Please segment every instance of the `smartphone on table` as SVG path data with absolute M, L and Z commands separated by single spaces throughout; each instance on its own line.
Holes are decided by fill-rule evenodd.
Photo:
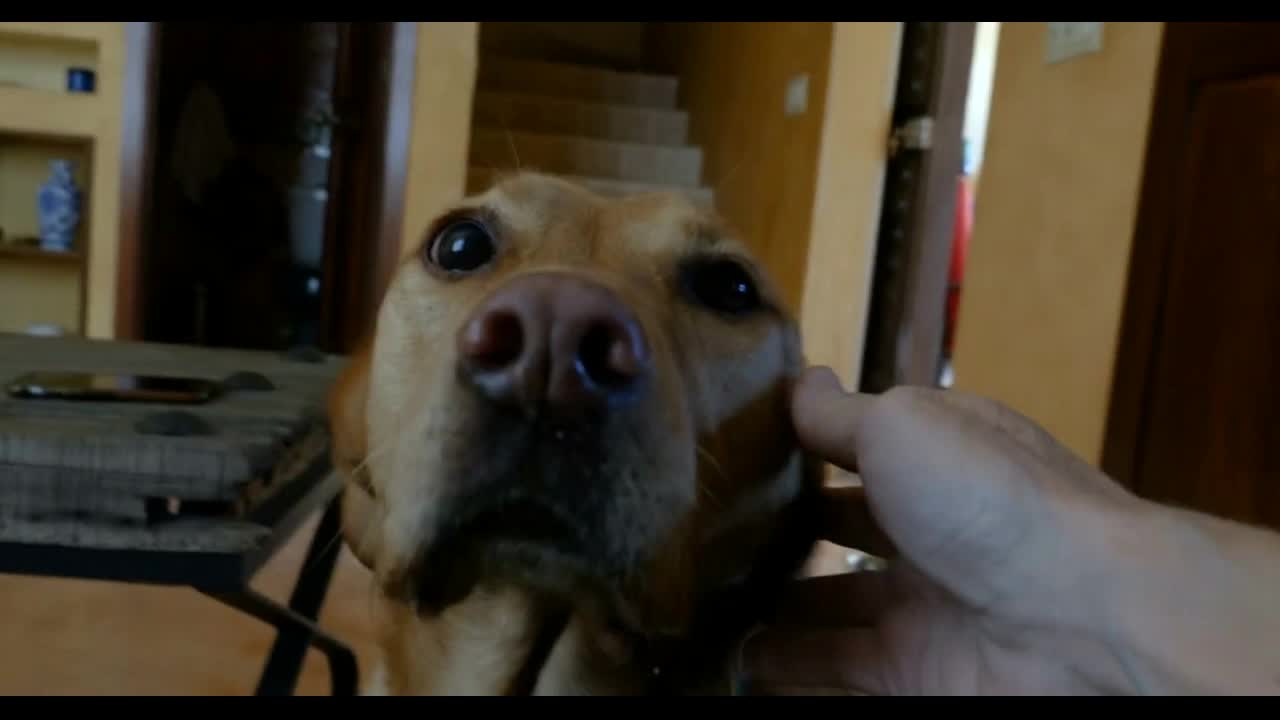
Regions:
M 216 396 L 220 386 L 214 381 L 197 378 L 78 372 L 31 372 L 12 380 L 7 387 L 10 396 L 27 399 L 45 399 L 193 404 L 208 402 Z

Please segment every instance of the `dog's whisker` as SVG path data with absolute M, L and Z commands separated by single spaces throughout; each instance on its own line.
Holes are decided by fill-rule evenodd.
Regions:
M 690 374 L 692 380 L 689 384 L 689 393 L 693 400 L 692 407 L 707 407 L 706 398 L 708 394 L 706 386 L 707 379 L 705 374 L 700 367 L 695 367 Z M 690 333 L 693 341 L 697 345 L 698 355 L 707 357 L 706 346 L 707 340 L 702 333 Z
M 299 570 L 299 576 L 304 575 L 316 568 L 318 563 L 333 550 L 335 544 L 341 541 L 343 534 L 340 529 L 334 533 L 332 538 L 324 543 L 316 555 L 310 562 L 304 563 L 303 567 Z
M 367 608 L 368 618 L 370 625 L 376 628 L 378 621 L 378 608 L 379 604 L 377 594 L 380 588 L 380 584 L 376 576 L 371 573 L 369 577 L 367 591 Z
M 695 446 L 698 454 L 716 474 L 720 479 L 727 482 L 728 478 L 721 465 L 712 453 L 700 444 Z M 706 494 L 713 502 L 722 507 L 725 505 L 721 500 L 711 489 L 708 485 L 699 478 L 697 483 L 700 490 Z
M 403 414 L 397 416 L 397 431 L 383 441 L 373 450 L 367 453 L 360 463 L 354 466 L 350 473 L 352 481 L 361 484 L 355 477 L 367 469 L 371 461 L 388 451 L 394 446 L 398 447 L 400 439 L 411 430 L 412 426 L 401 429 Z M 315 557 L 309 562 L 305 563 L 299 571 L 300 576 L 315 570 L 318 562 L 332 550 L 334 544 L 340 542 L 343 538 L 343 532 L 340 527 L 332 538 L 325 543 Z M 368 541 L 379 524 L 371 522 L 366 524 L 359 539 L 359 546 L 363 546 Z M 429 425 L 431 420 L 430 413 L 425 411 L 418 414 L 419 421 L 424 425 Z
M 736 180 L 741 170 L 746 166 L 761 162 L 764 158 L 763 153 L 757 152 L 753 155 L 751 151 L 755 148 L 773 148 L 780 147 L 778 141 L 786 126 L 782 123 L 772 129 L 771 137 L 760 143 L 743 145 L 740 156 L 728 170 L 720 175 L 712 185 L 718 195 L 732 180 Z
M 516 171 L 520 172 L 521 168 L 521 164 L 513 133 L 512 133 L 507 116 L 503 114 L 503 121 L 505 132 L 513 157 Z
M 722 192 L 724 188 L 730 185 L 730 180 L 735 179 L 737 173 L 740 168 L 745 162 L 749 154 L 744 150 L 739 158 L 713 185 L 718 192 Z
M 638 473 L 629 473 L 623 472 L 622 475 L 626 482 L 626 488 L 627 492 L 634 494 L 640 491 Z M 626 430 L 633 447 L 643 449 L 644 445 L 640 436 L 640 428 L 636 425 L 631 425 Z
M 353 481 L 356 475 L 364 471 L 372 460 L 380 456 L 388 450 L 398 441 L 398 437 L 402 432 L 400 429 L 402 414 L 397 417 L 397 432 L 393 434 L 382 442 L 373 450 L 368 452 L 362 460 L 355 466 L 351 472 Z M 429 413 L 424 412 L 420 415 L 428 415 Z
M 698 487 L 699 491 L 706 495 L 707 498 L 717 506 L 722 508 L 726 505 L 723 502 L 706 484 L 699 482 Z
M 700 457 L 704 459 L 722 480 L 727 480 L 728 478 L 719 462 L 713 454 L 699 443 L 695 448 Z

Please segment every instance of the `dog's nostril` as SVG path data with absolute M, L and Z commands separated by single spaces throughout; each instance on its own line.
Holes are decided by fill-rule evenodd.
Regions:
M 484 315 L 470 324 L 463 338 L 462 351 L 475 367 L 486 369 L 500 369 L 511 365 L 519 359 L 524 347 L 524 330 L 519 317 L 511 312 L 495 311 Z
M 641 371 L 640 362 L 629 336 L 624 329 L 615 327 L 610 324 L 596 324 L 585 333 L 580 344 L 576 361 L 580 374 L 601 389 L 617 389 L 630 384 Z
M 637 397 L 651 370 L 649 349 L 642 326 L 618 297 L 602 286 L 581 279 L 550 273 L 534 273 L 517 278 L 485 301 L 459 331 L 457 372 L 461 381 L 493 404 L 522 407 L 531 417 L 544 412 L 561 418 L 580 417 L 582 413 L 618 407 L 618 402 Z

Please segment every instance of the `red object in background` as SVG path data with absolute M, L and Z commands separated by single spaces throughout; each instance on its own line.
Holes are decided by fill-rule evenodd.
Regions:
M 946 315 L 946 328 L 944 334 L 944 351 L 947 357 L 951 357 L 952 353 L 965 265 L 973 220 L 973 203 L 971 181 L 970 177 L 962 175 L 958 181 L 957 197 L 950 267 L 949 267 Z

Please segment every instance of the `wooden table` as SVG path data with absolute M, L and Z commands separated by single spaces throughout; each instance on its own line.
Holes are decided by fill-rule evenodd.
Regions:
M 152 404 L 20 399 L 0 394 L 0 572 L 189 587 L 275 626 L 278 635 L 256 689 L 259 695 L 285 695 L 293 693 L 309 645 L 328 659 L 334 695 L 355 695 L 358 679 L 356 658 L 349 646 L 321 630 L 316 623 L 341 548 L 339 509 L 342 484 L 330 467 L 328 430 L 323 413 L 325 395 L 343 360 L 306 350 L 282 354 L 66 338 L 41 338 L 0 334 L 0 384 L 34 369 L 198 377 L 220 381 L 225 390 L 209 404 L 175 406 Z M 324 510 L 286 608 L 252 589 L 249 581 L 312 513 Z

